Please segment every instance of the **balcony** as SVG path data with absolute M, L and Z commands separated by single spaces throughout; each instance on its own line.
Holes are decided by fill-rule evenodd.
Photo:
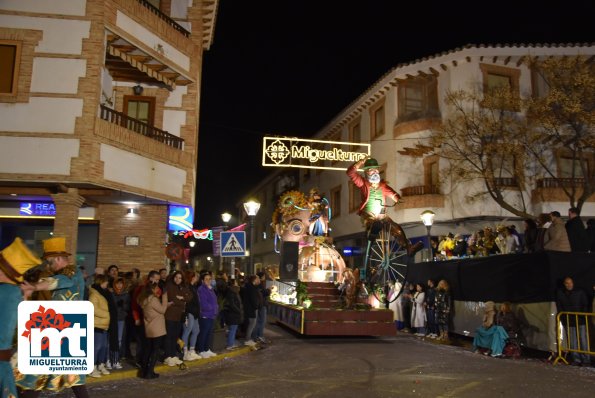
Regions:
M 569 188 L 576 187 L 578 188 L 584 186 L 585 182 L 585 178 L 545 178 L 537 180 L 536 184 L 537 188 L 565 188 L 563 187 Z
M 180 33 L 186 37 L 190 37 L 190 33 L 185 29 L 168 16 L 163 13 L 157 8 L 147 1 L 145 0 L 138 0 L 140 4 L 141 4 L 148 9 L 167 24 Z
M 409 196 L 424 195 L 436 194 L 440 194 L 438 186 L 434 185 L 427 186 L 426 184 L 421 186 L 415 186 L 402 188 L 401 192 L 403 197 Z
M 438 185 L 423 185 L 421 186 L 414 186 L 402 188 L 401 191 L 402 197 L 404 198 L 399 207 L 403 209 L 408 209 L 430 207 L 440 208 L 444 207 L 444 196 L 440 192 Z
M 576 195 L 582 195 L 584 184 L 586 183 L 584 178 L 545 178 L 536 180 L 536 187 L 532 192 L 532 203 L 535 204 L 551 202 L 568 202 L 568 196 L 565 192 L 565 190 L 571 190 L 574 188 L 576 191 Z M 591 195 L 587 202 L 595 202 L 595 195 Z
M 118 125 L 136 133 L 165 144 L 173 148 L 181 150 L 183 148 L 184 140 L 167 132 L 128 116 L 123 113 L 114 110 L 103 105 L 100 105 L 101 110 L 100 115 L 101 119 L 114 124 Z

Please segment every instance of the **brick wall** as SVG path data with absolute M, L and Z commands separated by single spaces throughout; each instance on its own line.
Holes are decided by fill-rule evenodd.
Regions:
M 167 206 L 158 206 L 144 205 L 138 207 L 139 214 L 133 215 L 127 215 L 127 209 L 129 205 L 118 204 L 114 205 L 108 204 L 103 204 L 98 206 L 98 218 L 100 222 L 98 249 L 97 266 L 106 269 L 111 264 L 117 264 L 122 271 L 128 271 L 135 267 L 141 269 L 141 275 L 145 275 L 149 270 L 162 268 L 168 263 L 164 253 L 167 224 Z M 139 236 L 139 246 L 125 246 L 126 236 Z

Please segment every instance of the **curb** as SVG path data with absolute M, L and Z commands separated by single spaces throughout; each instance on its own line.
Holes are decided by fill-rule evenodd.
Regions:
M 172 367 L 162 364 L 155 367 L 155 371 L 160 374 L 171 373 L 177 371 L 182 371 L 186 369 L 198 367 L 211 363 L 243 355 L 259 349 L 258 347 L 241 347 L 232 351 L 226 351 L 214 357 L 207 358 L 194 361 L 187 361 L 183 364 L 187 367 L 183 369 L 179 366 Z M 104 375 L 99 378 L 90 377 L 88 374 L 86 380 L 86 384 L 93 384 L 111 381 L 117 381 L 132 378 L 138 378 L 138 368 L 114 371 L 109 375 Z M 145 380 L 140 378 L 139 378 L 139 380 Z

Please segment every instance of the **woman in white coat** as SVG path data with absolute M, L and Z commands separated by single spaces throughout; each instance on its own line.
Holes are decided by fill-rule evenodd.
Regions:
M 415 335 L 421 337 L 425 336 L 426 314 L 424 303 L 425 299 L 424 286 L 418 283 L 416 286 L 416 291 L 412 298 L 413 304 L 411 319 L 412 328 L 416 329 Z

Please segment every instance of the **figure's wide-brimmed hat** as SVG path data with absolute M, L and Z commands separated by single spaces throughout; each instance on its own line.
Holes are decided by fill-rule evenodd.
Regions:
M 379 168 L 379 165 L 376 159 L 372 158 L 368 158 L 365 162 L 362 169 L 365 170 L 374 168 L 377 169 Z
M 0 252 L 0 270 L 3 271 L 5 275 L 16 283 L 20 283 L 23 282 L 23 274 L 30 269 L 38 265 L 42 262 L 24 243 L 21 238 L 17 237 L 12 243 L 1 251 Z
M 69 256 L 72 254 L 66 251 L 66 239 L 63 237 L 54 237 L 43 241 L 43 247 L 44 249 L 43 258 L 62 256 Z

